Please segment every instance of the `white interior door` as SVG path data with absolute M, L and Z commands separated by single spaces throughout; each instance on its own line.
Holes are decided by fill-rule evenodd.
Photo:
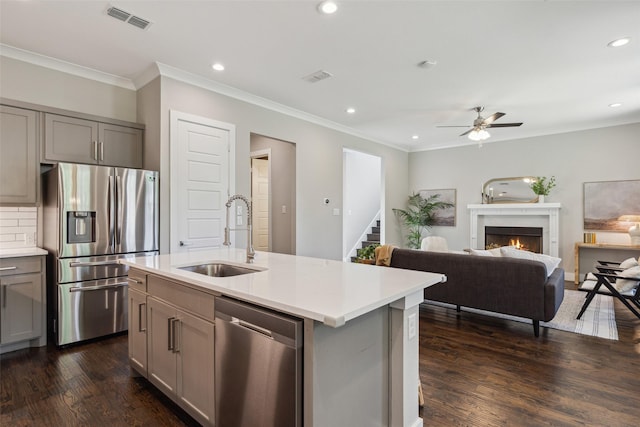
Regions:
M 269 160 L 262 158 L 252 158 L 252 193 L 253 213 L 252 217 L 253 227 L 253 241 L 254 249 L 262 251 L 270 251 L 270 246 L 269 217 L 270 213 L 269 202 Z
M 176 139 L 172 144 L 172 159 L 171 174 L 172 178 L 171 201 L 172 206 L 171 227 L 172 232 L 171 243 L 171 252 L 201 250 L 221 247 L 223 242 L 223 232 L 225 224 L 225 204 L 230 192 L 231 147 L 234 140 L 234 130 L 232 125 L 180 114 L 172 123 L 175 128 L 172 134 Z

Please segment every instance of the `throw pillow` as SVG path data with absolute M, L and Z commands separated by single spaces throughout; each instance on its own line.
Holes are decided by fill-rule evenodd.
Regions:
M 484 256 L 495 256 L 499 257 L 502 256 L 500 250 L 500 248 L 493 248 L 495 249 L 485 250 L 470 249 L 470 253 L 473 255 Z
M 635 266 L 618 273 L 619 276 L 624 277 L 629 279 L 617 279 L 614 286 L 620 293 L 624 293 L 630 291 L 635 288 L 640 280 L 640 266 Z
M 560 258 L 554 257 L 544 254 L 540 254 L 527 251 L 523 250 L 516 249 L 512 247 L 501 247 L 500 250 L 503 257 L 510 257 L 531 260 L 542 262 L 546 268 L 547 276 L 550 276 L 552 273 L 559 265 L 562 260 Z
M 619 267 L 623 269 L 627 269 L 633 267 L 635 267 L 639 265 L 638 260 L 637 260 L 634 258 L 628 258 L 620 263 Z

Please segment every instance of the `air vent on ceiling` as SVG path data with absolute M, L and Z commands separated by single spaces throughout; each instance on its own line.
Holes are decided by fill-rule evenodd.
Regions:
M 323 70 L 320 70 L 306 76 L 302 77 L 302 79 L 310 83 L 315 83 L 322 80 L 332 77 L 332 74 Z
M 126 22 L 138 28 L 145 30 L 151 25 L 151 22 L 145 19 L 135 16 L 130 13 L 118 8 L 114 7 L 109 7 L 107 10 L 107 15 L 124 22 Z

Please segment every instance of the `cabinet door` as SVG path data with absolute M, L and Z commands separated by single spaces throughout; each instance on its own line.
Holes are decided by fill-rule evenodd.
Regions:
M 37 188 L 39 176 L 37 169 L 37 141 L 38 129 L 37 124 L 38 112 L 7 106 L 0 106 L 0 204 L 36 204 Z
M 148 316 L 147 327 L 148 363 L 147 367 L 148 379 L 165 393 L 176 395 L 176 355 L 173 351 L 172 345 L 177 316 L 175 308 L 152 297 L 147 297 L 147 312 Z
M 179 311 L 178 316 L 180 320 L 177 336 L 176 352 L 177 356 L 177 390 L 178 398 L 192 409 L 196 411 L 206 424 L 213 424 L 215 419 L 214 378 L 214 324 L 186 313 Z
M 134 366 L 139 373 L 146 377 L 147 375 L 147 311 L 146 294 L 143 293 L 129 287 L 128 292 L 128 306 L 129 320 L 128 331 L 129 359 L 132 366 Z
M 0 344 L 5 344 L 32 339 L 41 336 L 42 332 L 43 288 L 42 274 L 23 274 L 25 275 L 7 276 L 0 278 Z
M 96 164 L 99 155 L 98 144 L 98 123 L 93 121 L 51 114 L 45 114 L 45 121 L 44 160 L 71 162 L 89 164 Z
M 132 168 L 142 168 L 142 145 L 143 135 L 142 130 L 138 129 L 115 125 L 101 123 L 99 126 L 99 163 L 108 166 L 116 166 Z

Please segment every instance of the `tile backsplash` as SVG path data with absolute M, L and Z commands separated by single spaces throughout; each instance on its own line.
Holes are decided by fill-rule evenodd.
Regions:
M 0 248 L 14 248 L 33 247 L 37 246 L 38 218 L 38 211 L 36 207 L 0 207 Z

